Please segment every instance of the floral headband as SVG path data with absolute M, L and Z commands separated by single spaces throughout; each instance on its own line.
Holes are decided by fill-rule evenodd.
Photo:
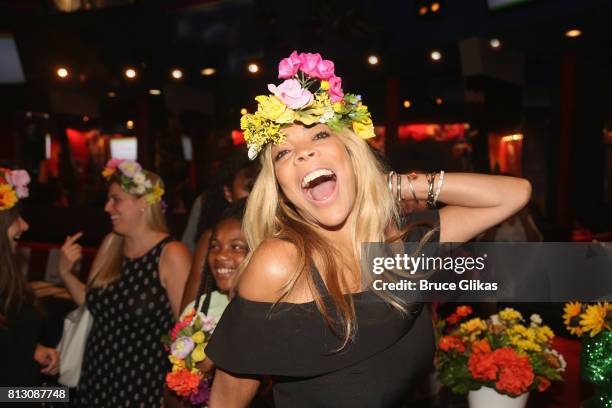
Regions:
M 154 185 L 146 176 L 142 168 L 138 162 L 132 160 L 112 159 L 107 162 L 102 174 L 108 181 L 114 176 L 124 191 L 130 194 L 145 196 L 147 203 L 151 205 L 161 201 L 164 191 L 161 186 L 161 182 L 157 181 Z
M 0 168 L 0 211 L 4 210 L 8 210 L 14 207 L 20 199 L 25 198 L 29 196 L 29 191 L 27 186 L 30 181 L 30 177 L 26 170 L 12 170 L 4 168 Z
M 272 142 L 279 145 L 285 138 L 282 128 L 298 122 L 307 126 L 319 123 L 327 124 L 333 131 L 351 127 L 356 134 L 364 140 L 375 136 L 371 116 L 366 105 L 361 104 L 361 95 L 343 94 L 341 78 L 334 74 L 334 62 L 322 59 L 321 54 L 303 53 L 299 54 L 295 51 L 279 63 L 279 78 L 286 80 L 278 86 L 269 83 L 268 88 L 272 95 L 259 95 L 254 99 L 259 103 L 256 113 L 243 115 L 240 122 L 248 148 L 249 159 L 254 160 L 267 143 Z

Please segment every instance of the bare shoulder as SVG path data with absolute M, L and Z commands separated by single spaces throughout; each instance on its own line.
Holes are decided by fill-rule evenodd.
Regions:
M 265 302 L 275 302 L 279 297 L 283 288 L 287 283 L 292 273 L 294 272 L 297 265 L 297 248 L 291 243 L 280 239 L 274 238 L 264 241 L 257 247 L 251 257 L 247 266 L 238 283 L 238 291 L 240 296 L 249 300 Z
M 165 245 L 163 250 L 162 257 L 162 262 L 164 261 L 172 263 L 187 259 L 191 260 L 191 253 L 186 245 L 179 241 L 171 241 Z

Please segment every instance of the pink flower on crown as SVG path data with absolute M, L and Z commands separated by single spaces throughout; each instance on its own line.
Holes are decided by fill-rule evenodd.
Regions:
M 315 76 L 322 80 L 327 80 L 334 76 L 334 71 L 335 67 L 333 62 L 329 60 L 321 60 L 317 65 L 315 71 Z
M 342 100 L 344 95 L 342 88 L 342 82 L 341 78 L 334 75 L 328 80 L 329 84 L 329 91 L 330 99 L 332 103 L 338 102 Z
M 299 69 L 305 74 L 312 77 L 318 77 L 319 72 L 317 70 L 318 65 L 323 61 L 319 53 L 314 54 L 310 53 L 301 53 L 299 56 L 301 63 Z
M 25 198 L 29 196 L 29 191 L 27 186 L 31 180 L 29 174 L 24 170 L 15 170 L 6 174 L 5 176 L 7 180 L 14 188 L 18 198 Z
M 291 109 L 300 109 L 311 104 L 313 100 L 313 96 L 311 92 L 303 88 L 298 80 L 294 79 L 287 79 L 278 86 L 271 84 L 268 85 L 268 89 L 286 105 Z
M 296 51 L 293 51 L 289 57 L 284 59 L 280 61 L 279 66 L 279 73 L 278 78 L 285 79 L 292 78 L 297 72 L 302 62 Z
M 124 161 L 118 166 L 122 173 L 126 176 L 130 178 L 133 178 L 136 174 L 141 172 L 142 170 L 141 166 L 136 162 L 132 160 L 127 160 L 125 161 Z
M 108 161 L 105 167 L 112 170 L 116 169 L 119 165 L 125 161 L 125 159 L 112 159 Z

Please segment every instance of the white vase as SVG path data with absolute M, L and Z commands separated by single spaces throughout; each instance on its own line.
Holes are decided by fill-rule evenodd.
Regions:
M 469 408 L 525 408 L 529 394 L 528 392 L 524 393 L 516 397 L 512 397 L 498 393 L 495 389 L 488 387 L 482 387 L 479 389 L 474 391 L 470 391 L 468 395 Z

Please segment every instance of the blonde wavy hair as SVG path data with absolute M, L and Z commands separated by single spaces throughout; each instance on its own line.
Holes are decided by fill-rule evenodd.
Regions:
M 252 250 L 243 263 L 235 281 L 246 268 L 254 251 L 265 239 L 278 238 L 292 243 L 298 250 L 298 265 L 283 288 L 282 294 L 275 304 L 287 297 L 299 280 L 305 279 L 312 291 L 316 305 L 330 328 L 343 338 L 342 350 L 355 336 L 355 314 L 353 297 L 344 293 L 347 283 L 343 274 L 337 272 L 358 265 L 362 254 L 361 242 L 385 242 L 398 239 L 400 235 L 390 236 L 390 226 L 394 226 L 396 231 L 402 226 L 397 204 L 387 185 L 382 165 L 365 141 L 348 129 L 333 133 L 346 148 L 351 161 L 356 180 L 356 197 L 353 209 L 346 220 L 351 236 L 353 259 L 346 259 L 320 232 L 320 228 L 306 221 L 287 200 L 277 183 L 270 145 L 260 154 L 261 171 L 250 194 L 243 223 L 244 233 L 249 246 Z M 321 261 L 321 274 L 335 307 L 340 313 L 341 322 L 334 323 L 310 272 L 315 254 Z M 393 295 L 375 292 L 388 303 L 403 313 L 407 313 L 407 305 Z M 369 286 L 372 276 L 360 275 L 361 283 Z
M 121 276 L 121 266 L 123 258 L 124 237 L 116 233 L 112 232 L 105 240 L 96 257 L 96 261 L 92 267 L 88 283 L 88 287 L 94 288 L 99 287 L 103 288 Z M 154 204 L 148 204 L 145 208 L 145 222 L 150 229 L 156 232 L 168 233 L 168 229 L 166 220 L 162 206 L 162 200 Z M 145 177 L 154 185 L 159 181 L 161 188 L 165 187 L 160 176 L 152 172 L 144 170 Z M 109 186 L 113 183 L 121 184 L 113 176 L 109 181 Z M 141 196 L 129 194 L 136 198 L 141 198 Z

